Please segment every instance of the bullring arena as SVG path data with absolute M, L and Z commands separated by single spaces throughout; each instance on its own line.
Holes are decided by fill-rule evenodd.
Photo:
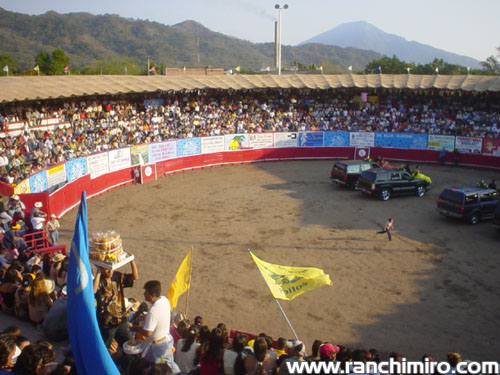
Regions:
M 247 252 L 249 247 L 262 259 L 276 264 L 320 267 L 331 276 L 333 286 L 319 288 L 282 304 L 299 337 L 310 347 L 314 339 L 327 340 L 352 347 L 373 347 L 383 352 L 397 351 L 415 359 L 428 352 L 438 355 L 448 350 L 461 352 L 467 358 L 486 360 L 497 357 L 499 325 L 498 300 L 500 293 L 500 263 L 498 255 L 499 236 L 489 221 L 473 226 L 441 217 L 436 211 L 436 198 L 445 186 L 468 183 L 475 184 L 479 179 L 500 178 L 498 172 L 426 165 L 420 168 L 433 179 L 433 186 L 424 198 L 403 197 L 384 202 L 332 185 L 328 177 L 333 161 L 295 161 L 218 167 L 168 176 L 146 185 L 135 185 L 116 190 L 89 201 L 89 234 L 100 229 L 113 229 L 122 234 L 124 246 L 135 254 L 138 260 L 140 279 L 130 294 L 142 300 L 142 283 L 155 277 L 168 286 L 190 246 L 194 246 L 192 284 L 189 299 L 189 316 L 202 315 L 210 327 L 224 321 L 228 327 L 254 333 L 265 332 L 275 338 L 292 336 L 258 270 Z M 75 209 L 61 219 L 63 243 L 70 244 L 76 213 Z M 395 238 L 390 243 L 385 236 L 375 234 L 384 224 L 388 216 L 395 219 Z M 183 312 L 185 300 L 182 296 L 179 306 Z
M 125 294 L 144 301 L 142 285 L 149 279 L 159 279 L 166 291 L 186 253 L 193 247 L 192 281 L 188 299 L 189 318 L 200 314 L 210 328 L 223 321 L 228 328 L 255 333 L 265 332 L 275 339 L 292 335 L 247 249 L 267 262 L 289 266 L 319 267 L 330 275 L 333 285 L 316 289 L 282 304 L 299 337 L 309 349 L 315 339 L 355 348 L 376 348 L 385 357 L 394 350 L 409 359 L 419 359 L 425 353 L 433 353 L 441 361 L 447 351 L 460 352 L 465 360 L 492 360 L 498 357 L 500 322 L 499 304 L 500 282 L 499 234 L 488 221 L 473 225 L 441 217 L 436 210 L 436 199 L 443 188 L 453 185 L 474 185 L 481 180 L 500 180 L 499 156 L 463 153 L 460 166 L 453 166 L 453 154 L 449 151 L 447 166 L 437 165 L 439 151 L 397 149 L 391 146 L 372 149 L 396 164 L 410 161 L 412 170 L 419 163 L 422 172 L 432 178 L 431 190 L 421 199 L 416 196 L 393 198 L 386 202 L 332 185 L 329 176 L 334 160 L 353 158 L 355 147 L 338 147 L 339 151 L 330 151 L 322 145 L 318 147 L 288 147 L 293 150 L 247 150 L 256 157 L 245 159 L 245 151 L 225 151 L 208 155 L 218 164 L 229 154 L 234 160 L 223 165 L 199 169 L 188 167 L 184 173 L 174 173 L 143 184 L 132 184 L 134 166 L 112 171 L 108 182 L 105 174 L 90 178 L 90 173 L 51 192 L 39 192 L 25 196 L 31 204 L 43 197 L 51 210 L 61 215 L 60 243 L 70 246 L 77 208 L 69 209 L 79 199 L 79 190 L 93 186 L 94 196 L 88 202 L 89 234 L 112 229 L 121 235 L 124 248 L 136 256 L 140 279 Z M 74 77 L 76 85 L 55 76 L 45 90 L 53 97 L 62 89 L 62 97 L 79 97 L 91 92 L 99 78 Z M 156 93 L 159 76 L 147 82 L 144 77 L 119 79 L 115 77 L 108 79 L 121 88 L 120 82 L 136 95 L 143 95 L 139 88 L 147 86 L 147 91 Z M 476 79 L 466 77 L 462 89 L 499 91 L 499 78 Z M 288 153 L 299 160 L 246 163 L 267 153 Z M 390 243 L 384 235 L 376 235 L 389 217 L 395 218 L 395 229 Z M 430 87 L 410 87 L 410 78 L 379 75 L 384 85 L 404 78 L 408 89 L 425 89 Z M 3 319 L 0 328 L 15 323 L 36 336 L 39 332 L 19 322 Z M 340 84 L 352 88 L 360 77 L 340 77 Z M 411 77 L 424 86 L 433 78 L 434 85 L 443 77 Z M 228 78 L 224 84 L 243 85 L 243 78 Z M 284 86 L 290 87 L 302 78 L 283 78 Z M 312 77 L 312 81 L 331 80 L 329 88 L 334 89 L 335 78 Z M 1 98 L 5 103 L 22 99 L 8 91 L 10 96 Z M 186 294 L 180 300 L 178 311 L 184 311 L 186 300 Z M 198 155 L 186 154 L 195 166 Z M 442 84 L 454 88 L 453 77 Z M 161 160 L 156 167 L 163 163 L 164 173 L 170 161 Z M 106 91 L 101 95 L 120 95 L 124 93 Z M 33 87 L 39 87 L 37 77 L 33 77 Z M 177 84 L 190 86 L 200 82 L 186 82 Z M 417 155 L 417 163 L 410 156 Z M 268 85 L 280 86 L 274 81 Z

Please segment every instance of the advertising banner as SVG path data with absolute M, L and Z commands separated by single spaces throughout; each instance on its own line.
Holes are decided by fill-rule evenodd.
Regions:
M 355 152 L 354 157 L 355 160 L 363 160 L 370 157 L 370 148 L 362 147 L 364 148 L 355 148 Z
M 349 147 L 349 132 L 324 132 L 323 141 L 324 146 L 327 147 Z
M 30 193 L 37 193 L 42 192 L 48 189 L 47 180 L 47 172 L 44 170 L 34 175 L 29 178 L 30 189 Z
M 30 187 L 29 178 L 22 181 L 14 187 L 14 194 L 29 194 L 30 192 Z
M 137 164 L 143 165 L 148 163 L 149 162 L 148 151 L 148 145 L 136 145 L 138 146 L 134 146 L 130 147 L 130 149 L 132 165 L 139 165 Z
M 483 138 L 482 147 L 482 153 L 491 155 L 500 156 L 500 138 Z
M 67 181 L 70 182 L 74 181 L 83 176 L 87 174 L 87 169 L 86 160 L 85 156 L 80 158 L 74 159 L 66 162 L 66 167 Z
M 149 163 L 154 163 L 165 160 L 177 157 L 177 141 L 171 140 L 172 141 L 167 141 L 159 143 L 153 143 L 148 145 L 148 155 Z
M 322 147 L 323 145 L 323 132 L 300 132 L 299 135 L 299 147 Z
M 481 153 L 482 149 L 482 138 L 472 137 L 465 137 L 457 136 L 455 142 L 455 147 L 459 149 L 460 152 L 467 153 Z
M 373 147 L 374 145 L 375 133 L 361 132 L 351 132 L 350 135 L 350 141 L 349 145 L 352 147 Z
M 144 106 L 147 107 L 153 107 L 157 106 L 164 105 L 164 99 L 146 99 L 148 100 L 144 100 Z
M 273 134 L 271 133 L 259 133 L 257 134 L 249 134 L 249 147 L 253 149 L 268 148 L 272 148 L 273 146 Z
M 112 172 L 124 169 L 131 167 L 131 159 L 130 148 L 126 148 L 116 149 L 108 151 L 109 165 L 109 171 Z
M 177 140 L 177 156 L 179 157 L 184 156 L 197 155 L 201 153 L 201 143 L 200 138 L 186 138 L 188 139 L 183 139 Z
M 224 151 L 224 136 L 211 136 L 209 137 L 205 137 L 201 138 L 201 153 L 206 154 L 211 153 L 220 152 Z
M 227 151 L 235 151 L 247 149 L 249 148 L 249 135 L 247 134 L 232 134 L 228 135 L 224 135 L 224 150 Z
M 454 136 L 450 136 L 440 135 L 429 134 L 428 137 L 428 146 L 427 148 L 431 150 L 442 150 L 444 147 L 446 151 L 454 151 L 455 147 L 455 138 Z
M 428 143 L 428 134 L 397 133 L 389 133 L 382 132 L 378 133 L 375 133 L 375 145 L 382 147 L 388 147 L 410 149 L 427 149 Z
M 88 172 L 93 180 L 94 179 L 109 172 L 108 156 L 106 152 L 87 156 L 87 162 Z
M 47 180 L 48 188 L 55 186 L 61 183 L 63 183 L 67 181 L 67 177 L 65 168 L 65 164 L 61 164 L 47 170 Z
M 274 133 L 274 147 L 298 147 L 298 133 Z

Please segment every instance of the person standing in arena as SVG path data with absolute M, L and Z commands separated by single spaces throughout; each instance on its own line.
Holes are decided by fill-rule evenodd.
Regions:
M 394 226 L 394 222 L 392 218 L 389 218 L 384 227 L 382 231 L 377 232 L 377 234 L 382 234 L 387 233 L 387 235 L 390 242 L 392 240 L 392 236 L 390 231 L 392 230 Z
M 161 285 L 160 281 L 154 280 L 150 280 L 145 283 L 144 288 L 144 296 L 147 302 L 151 302 L 151 306 L 148 311 L 145 320 L 144 326 L 134 325 L 131 330 L 143 335 L 146 339 L 146 346 L 142 356 L 154 363 L 166 362 L 176 374 L 179 371 L 174 361 L 173 352 L 173 339 L 170 333 L 170 319 L 171 317 L 169 300 L 164 296 L 161 295 Z

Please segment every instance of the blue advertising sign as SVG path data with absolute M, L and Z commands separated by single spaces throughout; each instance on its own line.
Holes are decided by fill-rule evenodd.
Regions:
M 34 175 L 29 178 L 30 190 L 31 193 L 37 193 L 42 192 L 48 189 L 47 176 L 47 171 L 45 170 Z
M 349 132 L 339 131 L 341 132 L 324 132 L 324 137 L 323 142 L 325 147 L 349 147 L 350 137 Z
M 188 139 L 183 139 L 177 140 L 177 156 L 180 157 L 185 156 L 196 155 L 201 153 L 201 142 L 200 138 L 186 138 Z
M 322 147 L 323 145 L 323 132 L 300 132 L 299 135 L 299 147 Z
M 428 134 L 398 133 L 375 133 L 375 146 L 386 147 L 400 148 L 409 149 L 427 149 L 428 143 Z
M 161 105 L 164 105 L 164 99 L 150 99 L 148 100 L 144 100 L 144 105 L 146 108 L 149 107 L 157 107 Z
M 87 174 L 87 169 L 86 160 L 85 156 L 80 158 L 74 159 L 66 162 L 66 167 L 67 181 L 70 182 L 74 181 L 83 176 Z

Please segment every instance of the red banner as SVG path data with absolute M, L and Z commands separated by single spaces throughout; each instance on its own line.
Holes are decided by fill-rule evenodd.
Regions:
M 482 154 L 486 154 L 491 155 L 500 156 L 500 138 L 483 138 L 482 147 Z
M 156 164 L 147 164 L 149 165 L 145 165 L 141 166 L 141 183 L 143 184 L 151 181 L 155 181 L 157 179 Z

